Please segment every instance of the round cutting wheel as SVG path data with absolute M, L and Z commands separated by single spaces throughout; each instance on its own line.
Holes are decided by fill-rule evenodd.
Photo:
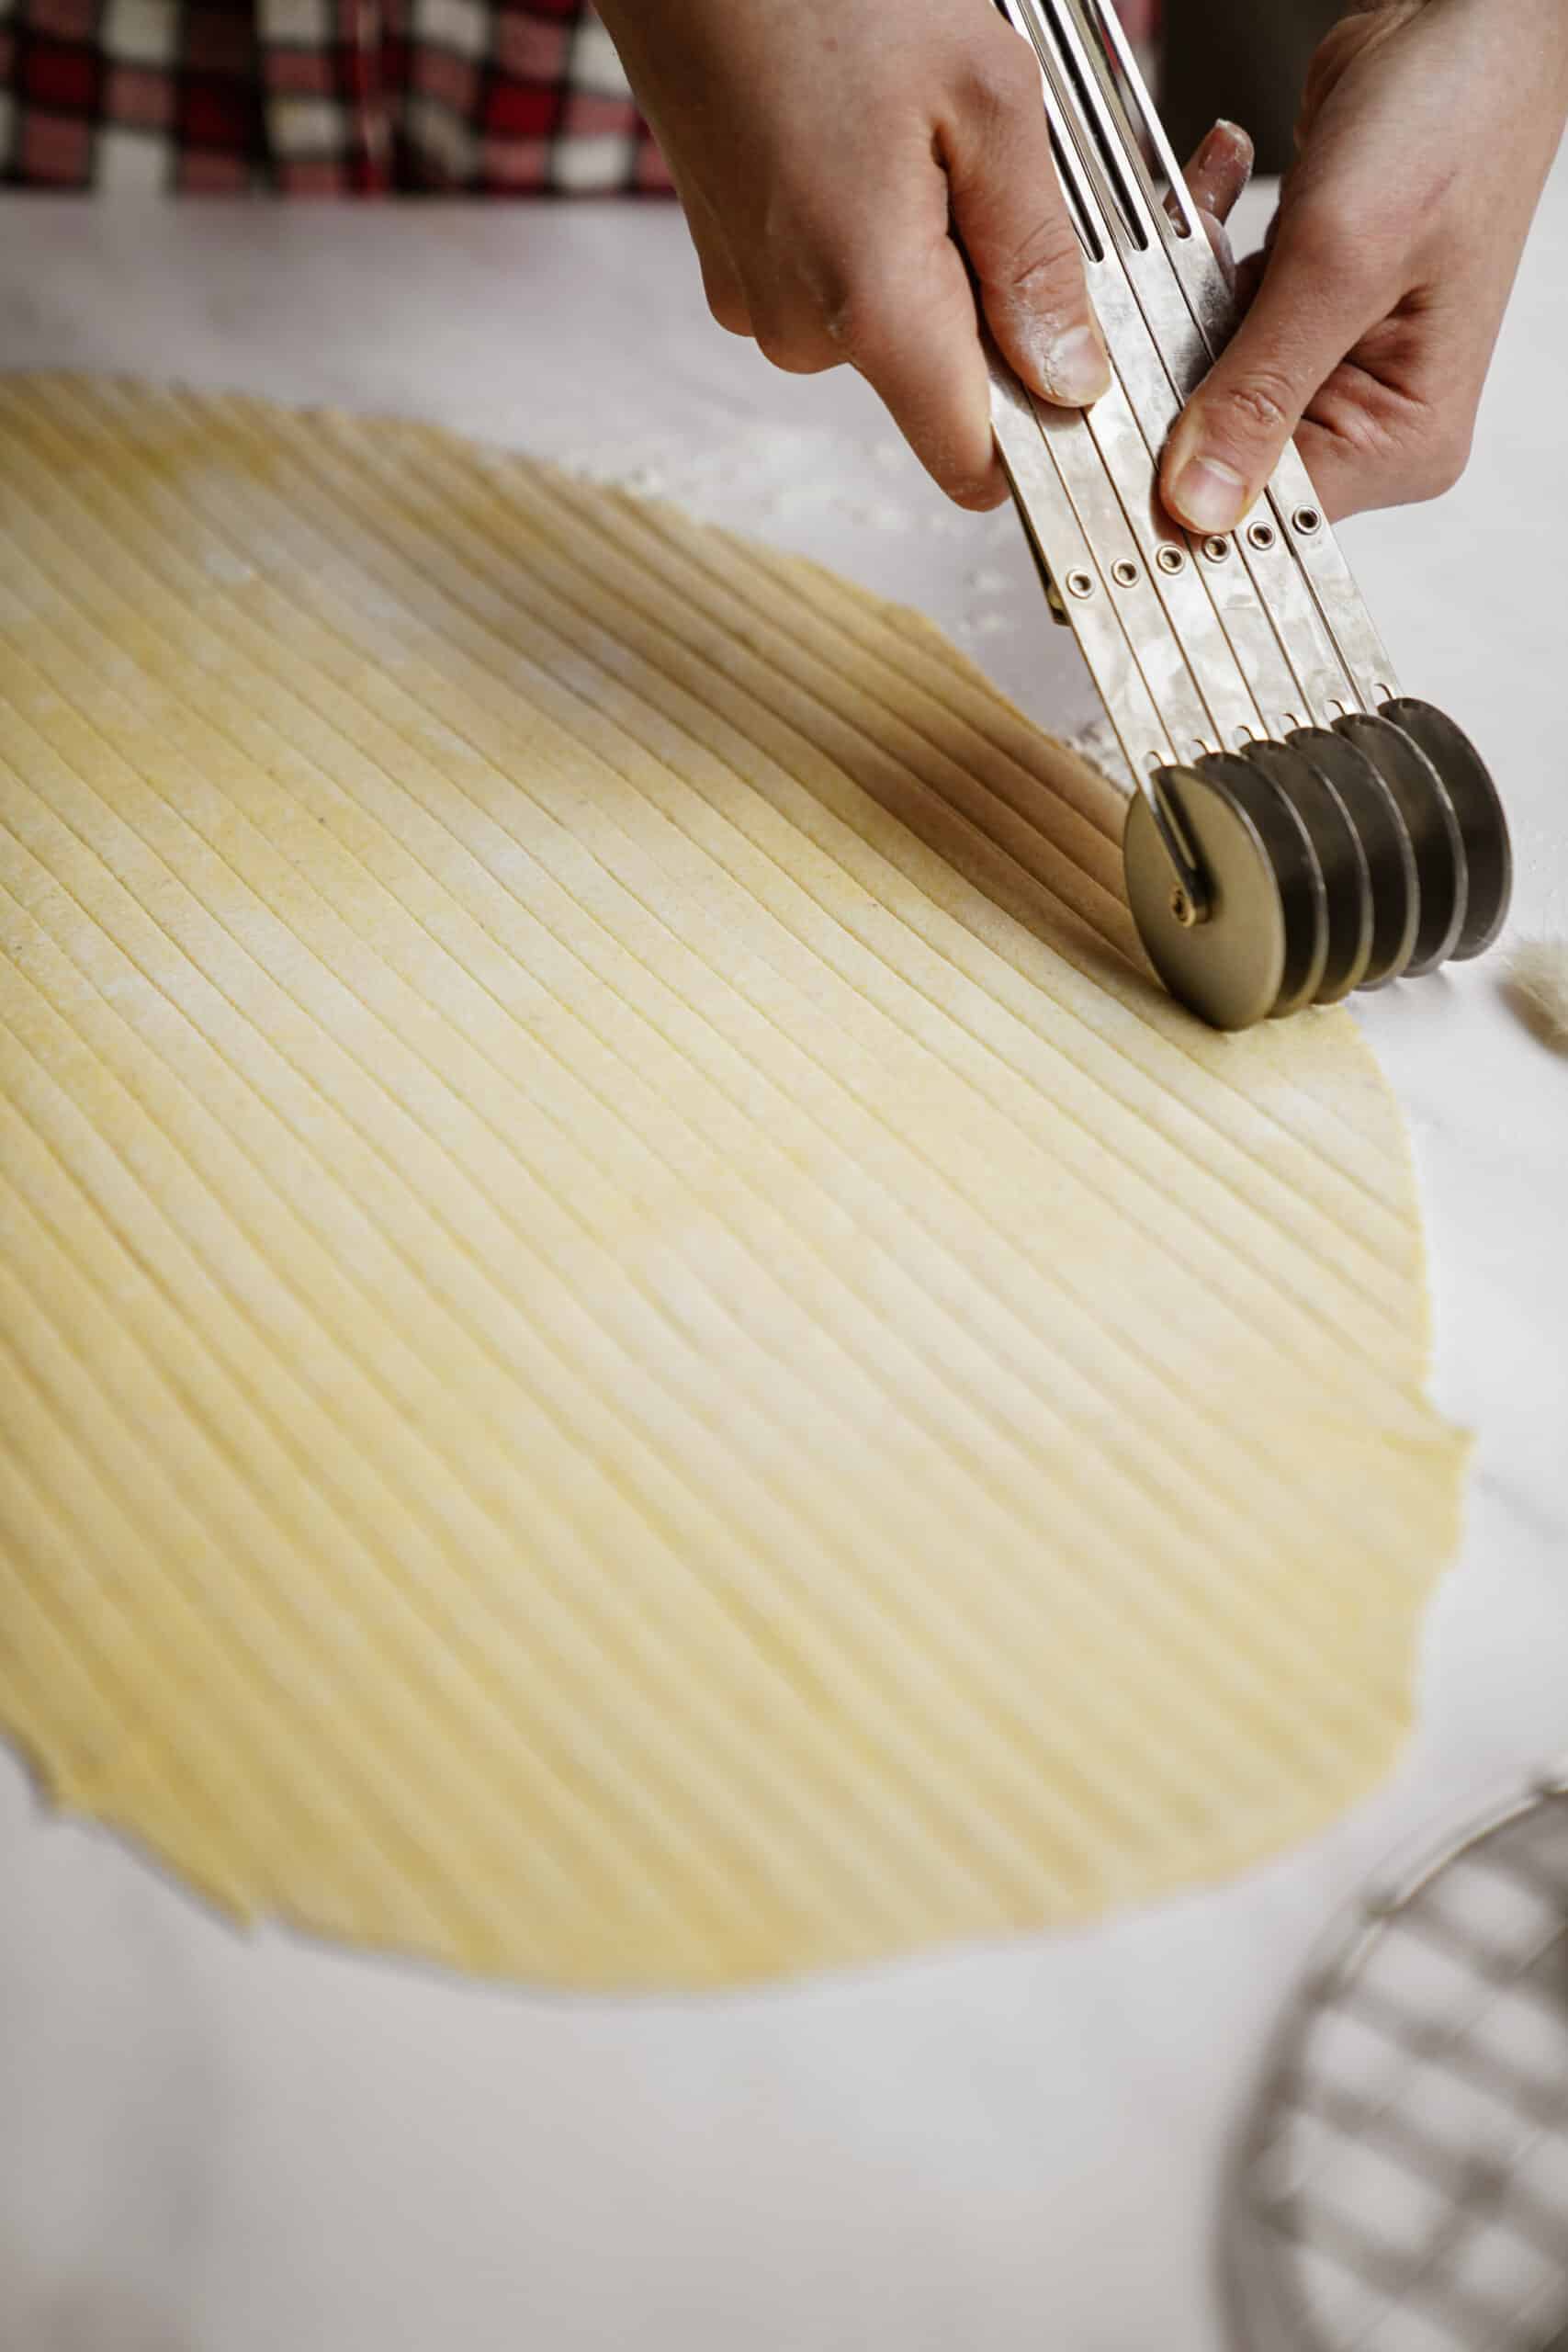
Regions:
M 1165 767 L 1131 802 L 1122 846 L 1129 905 L 1150 960 L 1172 994 L 1217 1028 L 1235 1031 L 1307 1000 L 1320 977 L 1326 954 L 1326 903 L 1322 877 L 1301 820 L 1261 775 L 1235 754 L 1210 754 L 1197 766 Z M 1158 790 L 1185 836 L 1208 884 L 1211 903 L 1205 921 L 1185 925 L 1180 919 L 1181 894 L 1146 795 Z
M 1297 729 L 1289 739 L 1330 783 L 1354 827 L 1367 863 L 1371 887 L 1372 926 L 1371 955 L 1357 987 L 1374 988 L 1402 975 L 1415 952 L 1419 910 L 1416 860 L 1411 842 L 1393 793 L 1369 758 L 1344 735 L 1324 728 Z
M 1442 779 L 1460 827 L 1468 879 L 1466 902 L 1459 935 L 1450 953 L 1460 960 L 1479 955 L 1495 940 L 1506 920 L 1512 887 L 1512 854 L 1506 820 L 1491 774 L 1465 733 L 1444 712 L 1416 698 L 1400 697 L 1383 705 L 1379 715 L 1400 728 L 1427 756 Z
M 1332 784 L 1304 751 L 1284 742 L 1254 741 L 1246 747 L 1245 758 L 1270 781 L 1294 808 L 1308 833 L 1326 890 L 1327 953 L 1314 1001 L 1325 1004 L 1339 1001 L 1361 982 L 1371 956 L 1373 938 L 1372 896 L 1368 858 L 1350 819 Z
M 1325 887 L 1307 826 L 1279 787 L 1238 753 L 1221 752 L 1203 754 L 1196 764 L 1206 779 L 1221 779 L 1247 808 L 1268 847 L 1285 920 L 1285 966 L 1272 1013 L 1284 1016 L 1313 1001 L 1321 984 L 1328 955 L 1328 922 Z
M 1468 888 L 1464 846 L 1455 809 L 1436 765 L 1413 737 L 1385 716 L 1357 713 L 1337 718 L 1334 727 L 1367 756 L 1393 795 L 1414 851 L 1418 889 L 1417 929 L 1414 950 L 1405 968 L 1406 977 L 1416 977 L 1436 967 L 1451 955 L 1463 923 Z

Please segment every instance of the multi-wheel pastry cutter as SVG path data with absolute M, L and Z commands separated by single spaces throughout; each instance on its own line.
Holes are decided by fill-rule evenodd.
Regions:
M 1112 388 L 1088 412 L 1036 401 L 993 352 L 993 416 L 998 446 L 1055 617 L 1073 627 L 1135 784 L 1122 847 L 1128 900 L 1148 956 L 1172 993 L 1217 1027 L 1234 1029 L 1481 953 L 1501 930 L 1510 891 L 1511 858 L 1506 818 L 1486 767 L 1460 729 L 1433 706 L 1404 695 L 1299 456 L 1291 448 L 1235 534 L 1200 537 L 1178 527 L 1157 497 L 1157 464 L 1172 425 L 1231 332 L 1232 294 L 1109 0 L 998 0 L 1037 54 L 1057 164 L 1111 364 Z

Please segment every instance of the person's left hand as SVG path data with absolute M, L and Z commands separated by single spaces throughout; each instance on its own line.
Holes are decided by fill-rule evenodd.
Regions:
M 1311 68 L 1293 164 L 1263 254 L 1242 265 L 1241 294 L 1251 302 L 1234 337 L 1175 426 L 1162 460 L 1161 493 L 1173 514 L 1198 532 L 1228 532 L 1254 503 L 1293 435 L 1328 517 L 1440 494 L 1456 481 L 1467 460 L 1477 406 L 1530 221 L 1568 114 L 1568 0 L 1377 0 L 1348 16 L 1323 42 Z

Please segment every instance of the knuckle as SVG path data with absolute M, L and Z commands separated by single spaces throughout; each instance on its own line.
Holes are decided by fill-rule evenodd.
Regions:
M 1430 436 L 1413 470 L 1413 496 L 1418 499 L 1433 499 L 1444 495 L 1459 483 L 1470 461 L 1472 436 L 1469 427 L 1445 424 Z
M 769 313 L 752 319 L 751 329 L 761 351 L 772 365 L 785 373 L 806 375 L 822 372 L 835 365 L 845 356 L 836 347 L 820 317 L 792 311 Z
M 863 369 L 874 365 L 886 347 L 893 320 L 888 290 L 895 271 L 892 263 L 862 231 L 840 220 L 816 221 L 797 210 L 790 212 L 788 232 L 773 236 L 765 259 L 766 293 L 751 305 L 757 339 L 767 358 L 788 373 L 818 373 L 844 364 Z
M 1057 309 L 1079 290 L 1081 273 L 1076 232 L 1064 211 L 1051 210 L 1037 215 L 1023 234 L 1002 253 L 991 274 L 996 281 L 1023 300 L 1047 310 Z
M 885 292 L 874 275 L 854 273 L 841 288 L 825 316 L 822 328 L 835 358 L 863 373 L 874 374 L 888 348 L 892 325 Z
M 1339 421 L 1343 435 L 1388 487 L 1384 501 L 1396 491 L 1403 501 L 1440 497 L 1456 485 L 1469 463 L 1474 425 L 1474 410 L 1459 401 L 1432 403 L 1385 386 L 1372 392 L 1362 384 L 1341 401 Z
M 971 109 L 983 125 L 995 125 L 1029 103 L 1038 104 L 1041 74 L 1026 41 L 999 26 L 996 34 L 976 51 L 969 63 L 967 94 Z
M 726 331 L 739 337 L 750 338 L 753 333 L 750 311 L 742 295 L 733 284 L 711 282 L 705 288 L 708 309 L 715 322 Z
M 1293 390 L 1283 373 L 1257 368 L 1243 379 L 1216 390 L 1210 405 L 1210 423 L 1250 444 L 1286 433 L 1294 422 Z
M 1313 410 L 1314 422 L 1329 434 L 1347 469 L 1358 485 L 1357 506 L 1382 506 L 1438 498 L 1456 486 L 1469 462 L 1473 431 L 1473 412 L 1460 407 L 1450 413 L 1425 406 L 1384 388 L 1375 393 L 1346 369 L 1330 380 Z

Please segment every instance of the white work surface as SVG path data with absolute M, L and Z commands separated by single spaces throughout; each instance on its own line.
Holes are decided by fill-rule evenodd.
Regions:
M 1324 1918 L 1393 1848 L 1568 1747 L 1568 1069 L 1514 1018 L 1497 957 L 1365 1001 L 1359 1012 L 1415 1132 L 1436 1280 L 1438 1401 L 1479 1435 L 1465 1548 L 1430 1617 L 1419 1734 L 1397 1781 L 1328 1838 L 1241 1883 L 1099 1928 L 723 2001 L 626 2004 L 495 1991 L 266 1932 L 242 1939 L 106 1836 L 39 1815 L 20 1767 L 0 1753 L 0 2348 L 15 2352 L 1212 2352 L 1224 2340 L 1213 2270 L 1221 2162 L 1266 2030 Z M 926 485 L 855 379 L 785 379 L 708 322 L 677 214 L 659 208 L 103 209 L 23 198 L 0 202 L 0 365 L 114 369 L 424 416 L 637 480 L 926 607 L 1042 719 L 1070 732 L 1094 707 L 1070 641 L 1050 628 L 1012 515 L 962 517 Z M 1520 868 L 1515 932 L 1568 925 L 1568 632 L 1561 552 L 1567 528 L 1568 173 L 1559 173 L 1525 270 L 1466 483 L 1438 506 L 1368 520 L 1348 534 L 1352 557 L 1409 689 L 1443 703 L 1485 747 L 1512 811 Z

